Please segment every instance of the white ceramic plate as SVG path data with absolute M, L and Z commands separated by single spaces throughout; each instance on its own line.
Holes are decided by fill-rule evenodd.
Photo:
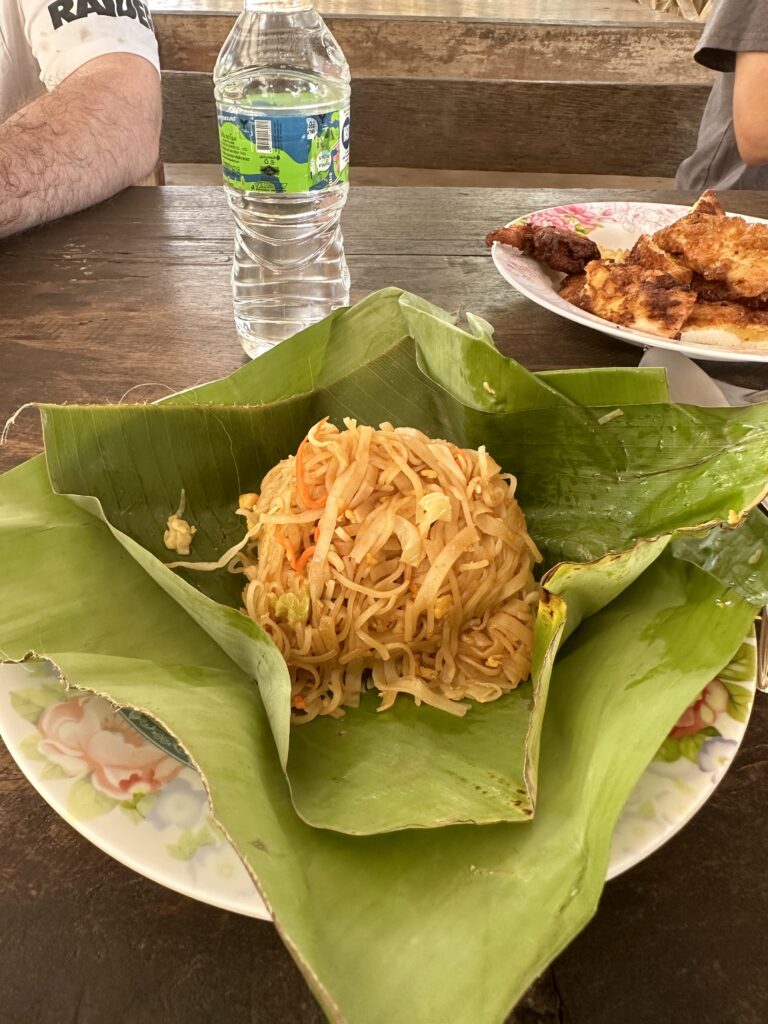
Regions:
M 238 856 L 213 821 L 202 781 L 170 738 L 151 721 L 136 715 L 123 716 L 102 698 L 66 690 L 45 664 L 0 665 L 0 734 L 22 772 L 57 813 L 95 845 L 120 862 L 164 886 L 217 907 L 265 920 L 270 917 Z M 608 877 L 616 876 L 649 855 L 680 829 L 707 800 L 734 758 L 745 732 L 755 693 L 755 641 L 751 636 L 731 664 L 684 714 L 638 784 L 626 806 L 615 831 Z
M 492 249 L 493 260 L 502 277 L 529 299 L 559 315 L 639 347 L 653 347 L 678 351 L 694 358 L 735 362 L 768 362 L 768 337 L 763 344 L 735 342 L 731 344 L 715 345 L 687 342 L 685 332 L 679 342 L 617 325 L 580 309 L 559 296 L 557 288 L 564 275 L 553 271 L 509 246 L 494 242 Z M 546 209 L 521 217 L 516 223 L 524 221 L 536 225 L 561 227 L 592 238 L 600 247 L 614 250 L 629 249 L 641 234 L 650 234 L 672 223 L 690 211 L 686 206 L 630 202 L 593 202 L 579 205 L 569 205 Z M 765 220 L 744 216 L 747 222 L 768 224 Z

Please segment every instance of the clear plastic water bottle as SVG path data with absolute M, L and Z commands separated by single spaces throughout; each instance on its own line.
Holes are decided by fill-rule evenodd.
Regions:
M 232 277 L 236 326 L 246 352 L 255 357 L 349 301 L 349 279 L 339 221 L 348 191 L 350 74 L 340 48 L 309 0 L 245 0 L 245 5 L 221 51 L 214 70 L 214 78 L 225 189 L 237 226 Z

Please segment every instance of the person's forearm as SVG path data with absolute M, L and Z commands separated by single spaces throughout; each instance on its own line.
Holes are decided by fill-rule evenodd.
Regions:
M 734 89 L 734 131 L 741 158 L 749 166 L 768 164 L 768 53 L 760 52 L 745 52 L 737 55 Z
M 33 101 L 0 125 L 0 236 L 8 235 L 99 202 L 149 174 L 157 163 L 161 114 L 157 71 L 146 61 L 133 55 L 116 54 L 97 58 L 70 75 L 56 90 Z

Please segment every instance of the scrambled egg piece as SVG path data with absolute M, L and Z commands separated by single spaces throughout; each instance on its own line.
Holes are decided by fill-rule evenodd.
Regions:
M 181 555 L 189 555 L 191 543 L 197 530 L 195 526 L 189 524 L 183 517 L 185 502 L 185 494 L 182 490 L 179 508 L 176 513 L 172 514 L 167 521 L 167 528 L 163 536 L 164 543 L 167 548 Z

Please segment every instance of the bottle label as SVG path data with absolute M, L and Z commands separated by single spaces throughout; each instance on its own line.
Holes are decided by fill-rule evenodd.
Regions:
M 222 165 L 225 183 L 239 190 L 291 194 L 317 191 L 348 180 L 349 171 L 350 118 L 349 109 L 320 114 L 259 117 L 229 110 L 219 105 L 218 118 Z

